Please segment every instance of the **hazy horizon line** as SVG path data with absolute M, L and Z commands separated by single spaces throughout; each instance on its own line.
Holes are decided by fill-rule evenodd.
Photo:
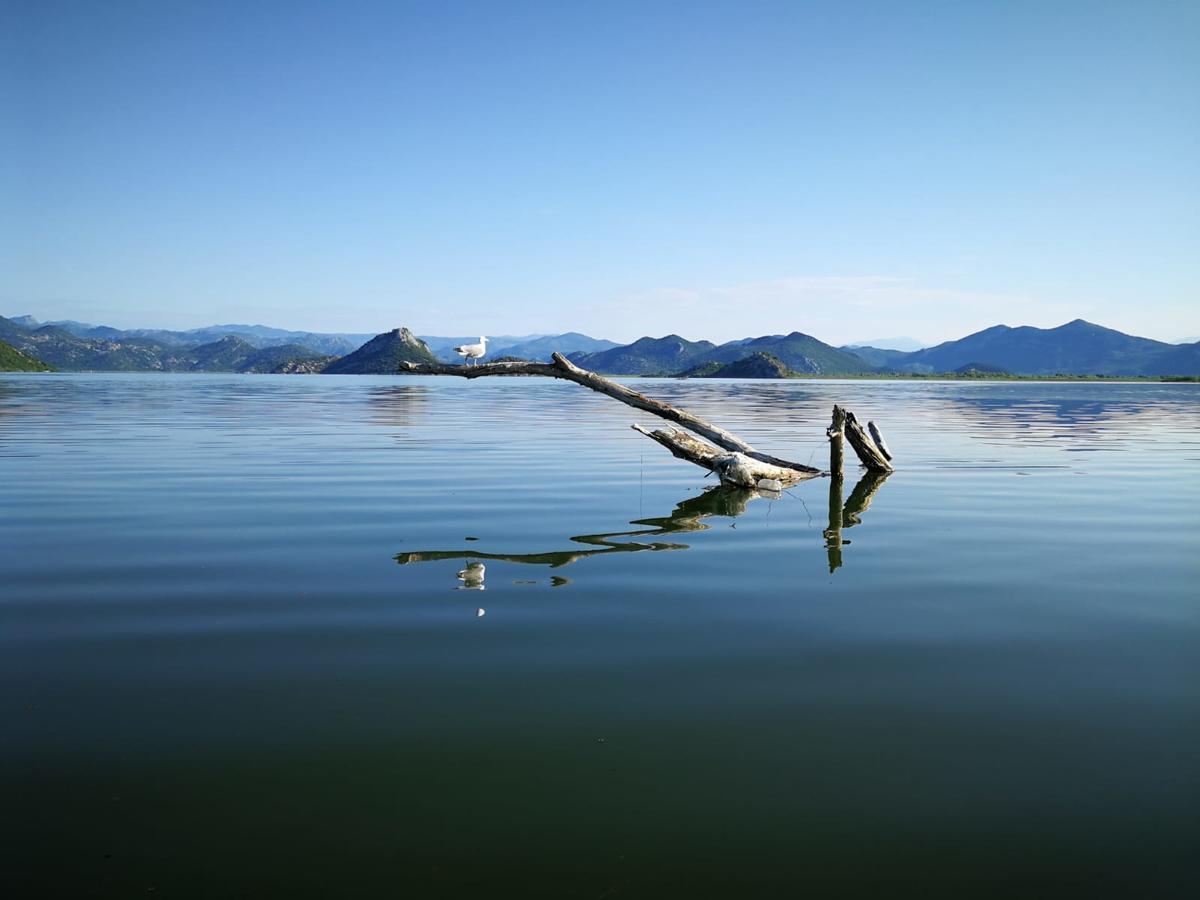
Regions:
M 919 343 L 922 349 L 957 340 L 997 327 L 1017 328 L 1028 327 L 1040 330 L 1052 330 L 1079 320 L 1131 336 L 1177 345 L 1200 341 L 1200 337 L 1159 338 L 1124 330 L 1076 315 L 1056 325 L 1044 326 L 998 322 L 975 328 L 956 337 L 933 341 L 911 335 L 897 335 L 885 338 L 855 339 L 840 341 L 826 341 L 816 333 L 799 328 L 769 331 L 721 340 L 704 337 L 688 337 L 674 329 L 658 335 L 647 332 L 626 341 L 571 327 L 561 330 L 524 331 L 513 329 L 480 333 L 495 338 L 531 340 L 571 333 L 580 334 L 595 340 L 609 340 L 623 347 L 647 338 L 656 340 L 676 336 L 694 343 L 706 340 L 718 346 L 734 341 L 751 339 L 772 335 L 785 335 L 797 332 L 813 337 L 833 347 L 870 346 L 905 341 Z M 249 321 L 211 321 L 207 324 L 187 327 L 148 325 L 123 326 L 66 317 L 42 319 L 30 313 L 8 315 L 0 314 L 11 320 L 28 318 L 38 322 L 39 326 L 70 323 L 95 327 L 107 327 L 122 331 L 161 331 L 183 333 L 223 328 L 266 328 L 288 332 L 340 336 L 348 335 L 372 337 L 405 327 L 420 338 L 433 337 L 439 338 L 475 336 L 474 332 L 448 330 L 441 333 L 426 329 L 417 329 L 402 323 L 379 329 L 323 329 L 274 325 Z

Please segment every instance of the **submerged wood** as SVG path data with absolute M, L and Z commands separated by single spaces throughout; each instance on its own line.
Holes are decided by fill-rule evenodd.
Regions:
M 830 476 L 836 481 L 843 480 L 844 460 L 844 434 L 846 413 L 840 406 L 834 405 L 831 424 L 827 430 L 827 435 L 830 441 Z
M 887 473 L 894 471 L 888 460 L 866 431 L 859 423 L 852 412 L 847 411 L 845 421 L 845 436 L 858 456 L 863 466 L 872 472 Z
M 790 470 L 795 474 L 788 477 L 788 483 L 822 474 L 819 469 L 762 453 L 734 434 L 684 410 L 646 396 L 623 385 L 575 365 L 559 353 L 553 353 L 553 363 L 515 362 L 484 363 L 471 366 L 402 362 L 399 371 L 410 374 L 449 375 L 470 378 L 493 376 L 543 376 L 568 380 L 680 425 L 727 451 L 745 456 L 771 467 Z M 641 432 L 653 436 L 649 431 Z M 779 476 L 761 476 L 775 478 Z
M 635 423 L 631 428 L 665 446 L 674 456 L 705 468 L 718 475 L 723 485 L 740 488 L 777 490 L 776 483 L 780 486 L 790 485 L 815 475 L 765 463 L 741 453 L 727 453 L 678 429 L 649 429 Z

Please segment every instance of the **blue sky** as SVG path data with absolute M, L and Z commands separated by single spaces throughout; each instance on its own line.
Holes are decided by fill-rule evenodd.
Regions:
M 1078 317 L 1168 341 L 1200 333 L 1200 7 L 1196 2 L 798 3 L 430 3 L 0 2 L 0 160 L 0 314 L 174 328 L 237 320 L 316 330 L 378 331 L 403 324 L 433 334 L 582 331 L 619 340 L 670 332 L 716 340 L 797 329 L 834 342 L 902 334 L 933 342 L 998 323 L 1050 326 Z

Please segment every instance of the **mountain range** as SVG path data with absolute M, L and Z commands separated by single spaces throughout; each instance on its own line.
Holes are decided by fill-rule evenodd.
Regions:
M 1133 336 L 1077 319 L 1055 328 L 994 326 L 959 339 L 909 353 L 875 348 L 856 348 L 852 350 L 874 365 L 886 370 L 902 373 L 930 374 L 952 372 L 964 367 L 973 367 L 980 371 L 997 370 L 1019 375 L 1054 375 L 1059 374 L 1124 376 L 1200 375 L 1200 343 L 1176 345 Z
M 193 371 L 311 371 L 313 359 L 345 357 L 379 336 L 365 333 L 325 333 L 289 330 L 260 325 L 215 325 L 182 331 L 158 329 L 122 329 L 70 320 L 43 322 L 26 315 L 0 319 L 0 338 L 59 368 L 70 370 Z M 547 362 L 552 353 L 593 352 L 619 346 L 614 342 L 572 332 L 563 334 L 541 334 L 489 337 L 489 356 L 507 356 Z M 200 351 L 200 359 L 178 358 L 181 350 L 192 350 L 234 336 L 251 349 L 268 351 L 256 359 L 237 360 L 220 351 Z M 420 336 L 436 359 L 445 362 L 458 362 L 453 346 L 477 342 L 479 335 L 467 336 Z M 268 359 L 276 360 L 273 368 L 264 368 Z
M 787 335 L 773 335 L 739 340 L 717 345 L 707 341 L 691 342 L 675 334 L 660 338 L 645 337 L 629 345 L 595 353 L 580 353 L 568 355 L 571 360 L 582 367 L 606 374 L 677 375 L 693 369 L 707 369 L 711 364 L 724 365 L 761 353 L 774 357 L 794 372 L 804 374 L 862 374 L 875 371 L 875 367 L 851 352 L 833 347 L 801 332 L 793 332 Z
M 227 334 L 216 339 L 193 344 L 173 343 L 142 336 L 99 336 L 97 327 L 91 326 L 93 337 L 78 336 L 60 325 L 40 325 L 32 328 L 20 323 L 29 319 L 6 319 L 0 316 L 0 339 L 24 354 L 58 369 L 70 371 L 140 371 L 268 373 L 277 371 L 282 366 L 300 361 L 329 363 L 335 356 L 324 356 L 311 347 L 295 344 L 285 344 L 260 347 L 235 334 Z
M 311 353 L 340 356 L 352 351 L 371 338 L 371 334 L 337 333 L 322 333 L 286 330 L 267 326 L 234 324 L 206 326 L 184 331 L 176 331 L 161 329 L 121 329 L 69 320 L 59 320 L 42 323 L 30 316 L 17 316 L 8 321 L 27 330 L 34 330 L 46 326 L 57 328 L 79 338 L 121 341 L 136 338 L 145 339 L 172 346 L 196 346 L 216 341 L 226 336 L 234 335 L 256 348 L 291 345 L 305 346 Z
M 709 377 L 773 377 L 764 373 L 779 371 L 775 361 L 794 374 L 825 375 L 889 374 L 1052 375 L 1143 376 L 1200 376 L 1200 343 L 1172 344 L 1130 335 L 1078 319 L 1055 328 L 994 326 L 960 339 L 913 351 L 865 346 L 833 347 L 801 332 L 735 340 L 718 346 L 706 341 L 691 342 L 675 334 L 660 338 L 644 337 L 628 345 L 599 352 L 569 354 L 573 362 L 585 368 L 613 375 L 695 375 Z M 722 367 L 761 354 L 755 365 L 728 370 L 723 376 L 714 374 Z M 733 373 L 754 370 L 765 374 L 760 376 L 737 375 Z
M 928 345 L 910 337 L 902 336 L 901 337 L 879 338 L 854 342 L 844 346 L 853 347 L 869 347 L 883 349 L 897 350 L 909 352 L 922 349 Z
M 912 351 L 888 347 L 852 346 L 834 347 L 802 332 L 743 338 L 718 345 L 708 341 L 690 341 L 676 334 L 643 338 L 625 345 L 576 333 L 490 337 L 487 358 L 516 358 L 542 361 L 559 351 L 584 368 L 612 375 L 662 375 L 695 377 L 789 377 L 793 375 L 936 374 L 1003 375 L 1200 376 L 1200 343 L 1171 344 L 1129 335 L 1078 319 L 1055 328 L 993 326 L 960 339 Z M 258 325 L 211 326 L 180 332 L 146 329 L 125 330 L 70 321 L 46 323 L 24 316 L 0 319 L 0 340 L 11 346 L 3 358 L 11 369 L 39 362 L 66 371 L 138 371 L 353 374 L 395 372 L 400 362 L 459 361 L 452 347 L 477 341 L 478 336 L 417 336 L 404 327 L 377 335 L 291 331 Z
M 536 334 L 520 336 L 488 336 L 488 357 L 495 358 L 502 356 L 534 361 L 549 361 L 553 352 L 566 354 L 602 351 L 619 346 L 616 342 L 595 338 L 576 332 L 559 334 Z M 424 341 L 432 353 L 442 362 L 458 362 L 461 358 L 454 352 L 453 347 L 478 342 L 481 335 L 447 337 L 423 335 L 419 338 Z

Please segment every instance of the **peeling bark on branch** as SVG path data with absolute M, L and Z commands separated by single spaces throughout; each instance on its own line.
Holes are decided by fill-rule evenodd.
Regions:
M 894 471 L 887 458 L 864 429 L 858 422 L 853 413 L 846 411 L 845 430 L 846 437 L 858 456 L 863 466 L 872 472 L 887 473 Z
M 867 423 L 867 429 L 877 447 L 879 448 L 885 458 L 890 462 L 893 457 L 880 431 L 872 420 Z
M 677 429 L 648 429 L 635 423 L 632 428 L 664 446 L 676 457 L 695 464 L 716 473 L 724 485 L 742 488 L 776 489 L 771 482 L 777 482 L 781 488 L 815 476 L 793 469 L 767 464 L 740 453 L 727 453 Z

